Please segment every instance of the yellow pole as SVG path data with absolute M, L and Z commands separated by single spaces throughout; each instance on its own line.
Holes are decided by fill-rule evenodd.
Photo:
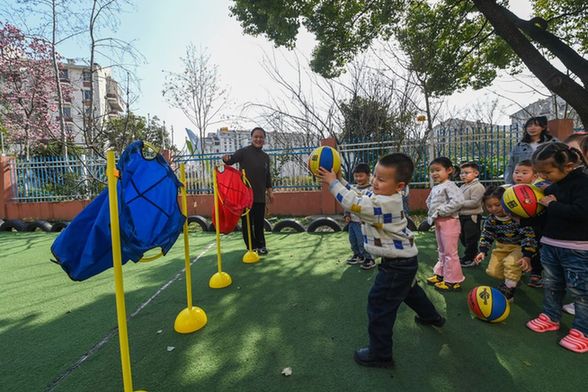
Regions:
M 220 273 L 222 270 L 222 262 L 220 242 L 220 234 L 219 209 L 218 200 L 219 196 L 218 194 L 217 173 L 216 166 L 213 170 L 213 178 L 214 200 L 214 207 L 216 219 L 215 229 L 216 233 L 217 262 L 218 266 L 218 272 Z
M 191 277 L 190 254 L 189 247 L 188 226 L 187 219 L 186 219 L 183 226 L 184 247 L 185 263 L 186 284 L 187 298 L 187 308 L 192 310 L 192 292 Z M 185 164 L 181 162 L 180 167 L 180 180 L 182 184 L 181 192 L 182 204 L 182 212 L 185 217 L 187 217 L 187 205 L 186 182 Z
M 115 284 L 115 290 L 119 336 L 119 340 L 124 392 L 132 392 L 133 390 L 127 329 L 122 267 L 119 218 L 118 208 L 117 185 L 114 151 L 110 149 L 107 153 L 107 171 L 108 187 L 109 205 L 111 228 L 111 235 L 113 258 L 113 264 Z
M 248 239 L 249 251 L 252 252 L 252 245 L 251 232 L 250 213 L 250 209 L 248 209 L 246 215 L 247 230 L 248 234 Z M 244 168 L 242 171 L 242 176 L 243 180 L 246 180 L 246 174 Z
M 250 209 L 247 209 L 246 216 L 246 220 L 248 239 L 248 245 L 249 249 L 248 250 L 243 257 L 242 261 L 245 263 L 254 263 L 259 261 L 260 259 L 259 255 L 253 251 L 252 247 L 251 230 L 250 213 Z M 250 184 L 246 176 L 245 170 L 243 168 L 242 173 L 242 180 L 244 184 Z

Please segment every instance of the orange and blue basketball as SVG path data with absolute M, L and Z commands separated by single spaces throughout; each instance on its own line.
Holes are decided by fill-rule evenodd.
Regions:
M 476 317 L 484 321 L 492 323 L 498 323 L 503 321 L 510 315 L 510 304 L 506 298 L 498 289 L 487 286 L 479 286 L 474 288 L 468 293 L 467 300 L 470 311 Z
M 322 167 L 327 170 L 332 171 L 336 173 L 340 170 L 341 162 L 340 157 L 338 153 L 334 148 L 327 146 L 321 146 L 312 151 L 309 158 L 308 165 L 310 170 L 314 175 L 318 175 L 318 169 Z
M 518 184 L 506 189 L 502 198 L 502 205 L 505 211 L 523 218 L 527 218 L 535 216 L 542 211 L 544 207 L 537 201 L 541 200 L 544 196 L 542 190 L 532 185 L 522 184 Z

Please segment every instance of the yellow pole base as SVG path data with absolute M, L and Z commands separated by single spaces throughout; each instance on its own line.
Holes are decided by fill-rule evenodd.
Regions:
M 260 257 L 257 252 L 253 251 L 247 251 L 243 257 L 242 262 L 245 263 L 255 263 L 259 261 L 260 259 Z
M 209 283 L 209 287 L 212 288 L 221 289 L 219 288 L 224 288 L 231 285 L 232 284 L 232 280 L 230 276 L 230 275 L 225 272 L 217 272 L 210 278 Z
M 175 331 L 182 334 L 186 334 L 194 332 L 204 327 L 207 323 L 207 316 L 203 309 L 196 307 L 183 309 L 177 316 L 175 320 L 174 327 Z

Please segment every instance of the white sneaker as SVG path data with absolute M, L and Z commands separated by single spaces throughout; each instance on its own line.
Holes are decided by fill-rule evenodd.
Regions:
M 562 306 L 562 310 L 567 313 L 571 315 L 575 315 L 575 307 L 574 303 L 570 303 Z

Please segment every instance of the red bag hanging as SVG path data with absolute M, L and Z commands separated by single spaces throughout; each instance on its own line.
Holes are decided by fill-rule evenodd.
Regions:
M 222 170 L 215 168 L 216 172 L 218 194 L 219 226 L 219 231 L 224 234 L 231 233 L 235 228 L 245 208 L 251 208 L 253 203 L 253 193 L 251 188 L 244 183 L 241 173 L 231 166 L 225 166 Z M 216 227 L 217 218 L 213 206 L 213 223 Z

